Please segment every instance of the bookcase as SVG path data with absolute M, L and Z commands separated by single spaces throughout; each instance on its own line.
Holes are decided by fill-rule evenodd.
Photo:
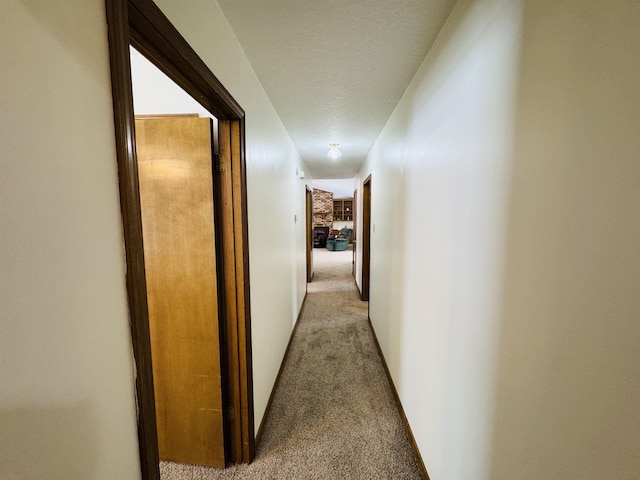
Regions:
M 333 221 L 353 221 L 353 199 L 333 199 Z

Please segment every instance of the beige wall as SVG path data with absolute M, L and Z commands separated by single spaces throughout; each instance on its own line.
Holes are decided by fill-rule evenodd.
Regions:
M 340 230 L 344 228 L 353 228 L 353 221 L 334 221 L 332 227 L 332 228 L 336 230 Z
M 640 2 L 603 0 L 583 2 L 530 0 L 525 2 L 512 183 L 510 192 L 505 290 L 500 325 L 497 402 L 494 418 L 492 478 L 533 480 L 542 478 L 632 480 L 640 476 L 640 240 Z
M 125 271 L 115 154 L 104 2 L 100 0 L 69 0 L 64 2 L 0 0 L 2 67 L 1 243 L 0 414 L 0 470 L 11 479 L 136 479 L 139 475 L 132 364 L 124 277 Z M 296 166 L 305 167 L 215 2 L 209 1 L 157 2 L 248 114 L 246 122 L 255 413 L 256 428 L 262 418 L 294 322 L 305 294 L 304 181 L 296 177 Z
M 0 197 L 0 477 L 33 480 L 136 479 L 139 475 L 133 372 L 124 275 L 123 242 L 117 180 L 104 4 L 103 0 L 25 1 L 0 1 L 0 40 L 1 58 L 0 91 L 2 110 Z
M 640 266 L 640 144 L 637 133 L 640 129 L 639 3 L 624 0 L 562 1 L 461 0 L 361 169 L 358 183 L 372 173 L 372 266 L 370 314 L 429 473 L 434 480 L 472 479 L 477 480 L 635 478 L 640 470 L 639 358 Z

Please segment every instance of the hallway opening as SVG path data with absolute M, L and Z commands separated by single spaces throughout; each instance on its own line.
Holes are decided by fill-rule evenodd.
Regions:
M 346 178 L 342 179 L 314 179 L 311 183 L 313 188 L 312 193 L 312 215 L 311 224 L 313 229 L 309 232 L 313 240 L 314 253 L 317 249 L 327 249 L 331 251 L 343 251 L 348 250 L 351 254 L 349 262 L 351 266 L 352 274 L 355 275 L 355 264 L 356 216 L 357 204 L 355 200 L 354 178 Z M 312 275 L 307 280 L 311 281 Z

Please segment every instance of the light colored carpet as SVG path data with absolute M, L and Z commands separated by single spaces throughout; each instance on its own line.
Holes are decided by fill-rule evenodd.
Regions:
M 308 293 L 281 377 L 274 396 L 254 462 L 230 467 L 225 470 L 166 462 L 161 463 L 161 480 L 267 479 L 421 479 L 421 474 L 399 414 L 367 321 L 367 303 L 360 301 L 351 272 L 352 251 L 332 252 L 325 249 L 314 249 L 314 280 L 308 286 Z

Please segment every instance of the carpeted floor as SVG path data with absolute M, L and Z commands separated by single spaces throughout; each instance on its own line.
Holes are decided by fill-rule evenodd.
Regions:
M 161 480 L 263 479 L 421 479 L 420 470 L 402 423 L 367 321 L 367 302 L 360 302 L 351 272 L 352 251 L 334 252 L 323 249 L 314 249 L 314 280 L 308 286 L 307 297 L 266 422 L 253 464 L 233 466 L 223 470 L 166 462 L 161 463 Z

